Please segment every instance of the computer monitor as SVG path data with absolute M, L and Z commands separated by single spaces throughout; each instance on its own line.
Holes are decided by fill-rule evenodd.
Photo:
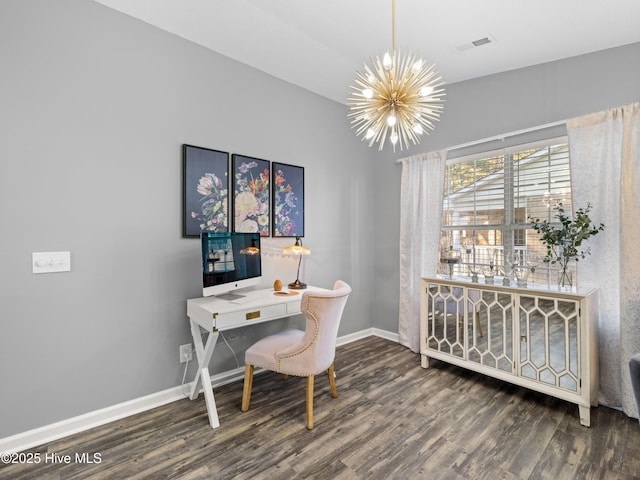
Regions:
M 262 271 L 260 249 L 260 233 L 224 233 L 202 232 L 201 237 L 203 296 L 214 296 L 227 300 L 235 300 L 245 296 L 233 291 L 260 284 Z

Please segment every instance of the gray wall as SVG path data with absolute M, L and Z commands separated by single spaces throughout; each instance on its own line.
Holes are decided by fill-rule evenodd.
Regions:
M 376 280 L 374 287 L 374 327 L 397 331 L 398 317 L 398 283 L 400 184 L 401 166 L 393 160 L 506 133 L 563 120 L 640 100 L 640 43 L 626 46 L 462 82 L 448 86 L 443 117 L 433 133 L 410 151 L 376 158 L 374 191 L 386 193 L 373 198 L 374 208 L 378 217 L 389 219 L 388 226 L 378 231 L 375 244 L 375 263 Z
M 339 332 L 341 336 L 371 327 L 373 259 L 370 151 L 350 131 L 345 107 L 274 78 L 88 0 L 3 0 L 0 6 L 0 204 L 2 236 L 0 282 L 0 438 L 180 385 L 183 366 L 178 363 L 178 345 L 190 342 L 185 299 L 201 295 L 198 240 L 181 238 L 181 144 L 187 143 L 306 167 L 306 243 L 313 251 L 304 261 L 302 280 L 329 288 L 340 277 L 354 287 Z M 73 270 L 67 274 L 31 274 L 31 252 L 71 250 Z M 243 363 L 243 349 L 261 336 L 286 324 L 300 324 L 300 318 L 235 332 L 231 343 Z M 264 284 L 271 285 L 276 275 L 286 282 L 295 280 L 295 262 L 277 256 L 268 258 Z M 223 344 L 214 355 L 211 374 L 236 368 L 236 361 Z

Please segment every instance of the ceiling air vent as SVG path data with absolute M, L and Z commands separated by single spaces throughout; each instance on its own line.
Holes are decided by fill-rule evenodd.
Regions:
M 455 48 L 459 51 L 464 51 L 476 48 L 481 46 L 493 44 L 496 41 L 494 37 L 490 35 L 486 36 L 478 39 L 458 46 Z
M 471 42 L 475 47 L 478 47 L 492 42 L 492 41 L 489 37 L 485 37 Z

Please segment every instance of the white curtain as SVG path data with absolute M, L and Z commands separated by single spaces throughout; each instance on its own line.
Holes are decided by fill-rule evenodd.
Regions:
M 417 353 L 420 349 L 419 321 L 420 299 L 420 277 L 436 274 L 437 264 L 437 252 L 439 243 L 444 177 L 446 158 L 446 149 L 417 155 L 402 159 L 400 229 L 400 297 L 399 320 L 399 342 Z
M 600 403 L 613 407 L 620 407 L 630 416 L 638 417 L 629 375 L 628 359 L 640 350 L 640 240 L 640 102 L 628 105 L 572 119 L 567 122 L 570 153 L 573 200 L 574 210 L 592 203 L 591 219 L 595 222 L 605 224 L 605 230 L 589 240 L 591 255 L 578 263 L 580 287 L 600 288 L 598 337 L 600 366 Z

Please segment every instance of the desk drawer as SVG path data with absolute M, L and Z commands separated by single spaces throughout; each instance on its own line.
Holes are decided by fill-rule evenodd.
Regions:
M 215 326 L 219 329 L 225 329 L 247 325 L 253 322 L 258 322 L 285 316 L 287 312 L 286 306 L 283 304 L 260 307 L 253 307 L 238 311 L 218 315 L 215 321 Z
M 301 302 L 299 299 L 298 301 L 290 302 L 286 304 L 286 311 L 287 315 L 301 314 Z

